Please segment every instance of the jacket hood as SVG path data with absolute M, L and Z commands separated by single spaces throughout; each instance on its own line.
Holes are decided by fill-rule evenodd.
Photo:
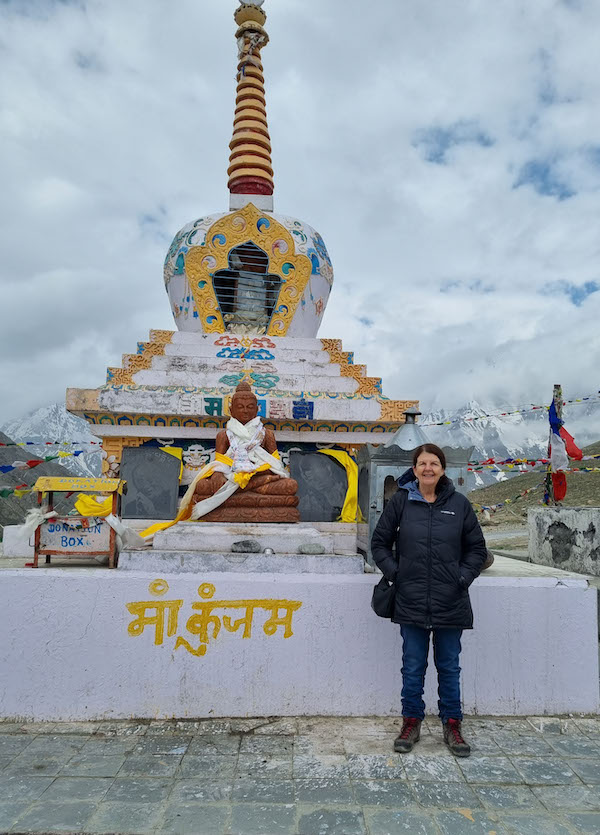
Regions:
M 398 487 L 406 490 L 410 493 L 414 488 L 412 487 L 413 483 L 418 490 L 418 483 L 412 467 L 409 467 L 397 481 Z M 443 475 L 438 483 L 436 492 L 437 498 L 446 497 L 455 492 L 455 487 L 451 479 Z

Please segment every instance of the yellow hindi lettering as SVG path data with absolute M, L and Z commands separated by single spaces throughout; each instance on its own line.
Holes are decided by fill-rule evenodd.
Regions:
M 244 628 L 242 638 L 251 638 L 252 623 L 255 605 L 260 601 L 248 600 L 241 600 L 239 601 L 231 601 L 224 605 L 224 608 L 240 608 L 245 607 L 247 613 L 232 622 L 232 618 L 227 615 L 223 615 L 223 625 L 228 632 L 236 632 L 243 624 Z
M 162 645 L 164 639 L 165 617 L 167 618 L 167 636 L 172 637 L 177 630 L 179 609 L 183 604 L 183 600 L 172 600 L 168 601 L 142 601 L 127 603 L 126 606 L 130 613 L 137 616 L 128 626 L 128 633 L 133 636 L 142 635 L 146 626 L 155 626 L 154 641 L 155 645 Z M 150 616 L 146 615 L 147 610 L 154 610 L 154 614 Z
M 226 632 L 233 633 L 242 630 L 242 639 L 249 639 L 252 635 L 253 617 L 256 609 L 265 609 L 270 615 L 263 625 L 263 633 L 268 636 L 274 636 L 279 627 L 283 627 L 283 637 L 288 638 L 293 635 L 292 624 L 293 614 L 302 606 L 302 602 L 283 599 L 260 599 L 214 600 L 215 586 L 210 583 L 203 583 L 198 588 L 198 596 L 203 599 L 190 604 L 194 611 L 185 624 L 187 632 L 198 639 L 198 646 L 194 647 L 187 639 L 180 635 L 176 638 L 175 649 L 182 647 L 195 657 L 205 656 L 209 642 L 217 639 L 222 627 Z M 128 633 L 133 636 L 142 634 L 146 626 L 154 626 L 154 644 L 162 645 L 166 629 L 167 636 L 172 637 L 177 631 L 179 611 L 184 600 L 165 601 L 139 601 L 126 604 L 128 610 L 136 618 L 128 625 Z M 148 586 L 151 593 L 158 596 L 169 590 L 165 580 L 156 580 Z M 243 610 L 235 614 L 230 610 Z M 221 610 L 220 617 L 215 610 Z
M 266 621 L 263 627 L 263 631 L 268 635 L 274 635 L 279 625 L 284 627 L 284 638 L 288 638 L 293 635 L 292 626 L 292 621 L 293 613 L 301 607 L 301 602 L 285 600 L 273 600 L 269 601 L 265 600 L 260 602 L 264 605 L 260 608 L 270 609 L 272 613 L 271 617 Z M 284 609 L 286 614 L 279 616 L 279 609 Z

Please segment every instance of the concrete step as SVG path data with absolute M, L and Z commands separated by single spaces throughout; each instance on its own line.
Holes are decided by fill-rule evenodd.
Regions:
M 328 575 L 343 574 L 363 574 L 364 559 L 359 555 L 346 555 L 328 554 L 318 555 L 246 553 L 188 551 L 184 550 L 154 550 L 124 551 L 120 553 L 118 564 L 118 571 L 141 571 L 160 575 L 186 573 L 209 573 L 222 572 L 226 573 L 279 574 L 324 574 Z
M 337 551 L 334 534 L 319 531 L 315 528 L 296 524 L 268 524 L 201 522 L 182 522 L 164 531 L 156 532 L 152 548 L 156 551 L 168 551 L 231 552 L 233 543 L 245 540 L 257 540 L 263 550 L 268 547 L 276 553 L 297 554 L 301 545 L 322 545 L 325 554 L 333 554 Z

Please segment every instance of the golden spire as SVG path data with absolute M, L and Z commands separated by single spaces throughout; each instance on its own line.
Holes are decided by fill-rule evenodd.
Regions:
M 267 15 L 261 8 L 263 0 L 242 2 L 233 15 L 237 24 L 238 61 L 236 104 L 232 139 L 229 146 L 231 150 L 228 187 L 231 194 L 272 195 L 274 187 L 270 153 L 271 149 L 266 113 L 263 67 L 260 58 L 260 49 L 268 43 L 269 38 L 263 27 Z

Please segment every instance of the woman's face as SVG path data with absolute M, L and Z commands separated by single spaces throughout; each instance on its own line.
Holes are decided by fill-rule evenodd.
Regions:
M 439 480 L 445 473 L 439 458 L 434 454 L 426 452 L 421 452 L 413 469 L 418 480 L 420 488 L 435 489 Z

